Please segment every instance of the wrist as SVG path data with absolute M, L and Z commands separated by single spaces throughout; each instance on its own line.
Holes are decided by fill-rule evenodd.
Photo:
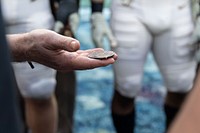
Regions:
M 12 58 L 13 56 L 13 61 L 21 62 L 23 61 L 27 61 L 31 60 L 29 54 L 29 52 L 28 52 L 31 46 L 32 45 L 28 45 L 30 44 L 28 41 L 28 33 L 22 33 L 24 34 L 19 34 L 7 35 L 8 41 L 9 41 L 9 45 L 11 50 Z

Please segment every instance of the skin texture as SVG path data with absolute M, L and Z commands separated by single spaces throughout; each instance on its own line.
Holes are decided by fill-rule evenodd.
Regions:
M 27 110 L 26 112 L 27 124 L 29 128 L 30 128 L 32 133 L 55 133 L 57 128 L 57 124 L 54 123 L 57 123 L 57 112 L 58 112 L 57 108 L 53 108 L 57 106 L 57 105 L 56 101 L 55 96 L 52 95 L 50 99 L 43 100 L 27 98 L 24 100 L 26 101 L 25 104 Z M 44 129 L 44 123 L 46 124 Z M 40 114 L 37 113 L 40 112 Z
M 74 70 L 79 70 L 92 69 L 97 67 L 106 66 L 110 64 L 113 64 L 117 58 L 116 54 L 111 58 L 104 60 L 99 60 L 88 58 L 87 55 L 92 52 L 104 49 L 98 48 L 87 50 L 77 50 L 80 48 L 80 44 L 77 40 L 70 37 L 66 37 L 58 34 L 55 32 L 49 30 L 41 29 L 37 29 L 39 30 L 34 30 L 28 33 L 11 35 L 7 35 L 7 37 L 9 41 L 11 52 L 13 56 L 14 61 L 34 61 L 63 72 L 68 72 Z

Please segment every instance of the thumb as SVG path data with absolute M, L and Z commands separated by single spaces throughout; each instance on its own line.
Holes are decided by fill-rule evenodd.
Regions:
M 33 41 L 36 43 L 40 42 L 39 43 L 40 45 L 41 41 L 43 43 L 43 47 L 45 47 L 49 49 L 56 50 L 65 50 L 71 52 L 76 51 L 80 48 L 80 44 L 79 41 L 71 37 L 67 37 L 59 34 L 54 31 L 50 30 L 42 29 L 37 29 L 32 31 L 26 34 L 29 35 L 30 38 L 34 39 Z
M 76 50 L 80 49 L 80 45 L 79 41 L 71 37 L 67 37 L 59 34 L 56 35 L 60 37 L 56 37 L 52 39 L 55 40 L 52 42 L 54 42 L 52 47 L 55 49 L 59 49 L 64 50 L 71 52 L 78 51 Z

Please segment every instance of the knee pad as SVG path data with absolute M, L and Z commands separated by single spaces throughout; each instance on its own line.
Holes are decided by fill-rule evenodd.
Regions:
M 56 80 L 52 78 L 50 79 L 46 78 L 48 79 L 43 79 L 30 85 L 29 88 L 26 89 L 26 91 L 23 91 L 23 96 L 25 97 L 39 99 L 46 99 L 51 97 L 54 92 L 55 88 Z
M 45 79 L 35 80 L 34 83 L 26 82 L 18 82 L 19 90 L 20 88 L 20 93 L 21 93 L 23 97 L 27 98 L 44 99 L 50 98 L 53 93 L 54 93 L 56 82 L 55 78 L 43 78 Z
M 117 82 L 116 85 L 116 89 L 121 95 L 131 98 L 135 97 L 138 93 L 141 88 L 141 80 L 142 76 L 140 75 L 136 75 L 132 76 L 124 77 L 122 78 L 118 77 L 116 81 Z
M 168 91 L 172 92 L 176 92 L 183 93 L 190 91 L 192 88 L 194 80 L 196 73 L 196 63 L 190 63 L 190 64 L 178 66 L 174 69 L 166 69 L 163 71 L 162 69 L 163 77 L 163 78 L 165 82 L 166 86 L 168 90 Z
M 21 94 L 22 94 L 23 97 L 27 98 L 46 99 L 50 97 L 53 93 L 55 88 L 56 82 L 55 76 L 56 72 L 56 71 L 52 69 L 47 67 L 33 62 L 36 69 L 30 70 L 30 66 L 29 69 L 27 63 L 16 64 L 14 65 L 13 63 L 16 78 L 17 84 Z

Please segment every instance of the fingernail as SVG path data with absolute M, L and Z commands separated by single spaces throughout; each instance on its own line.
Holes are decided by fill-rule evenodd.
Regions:
M 79 49 L 79 45 L 77 44 L 80 44 L 76 41 L 72 41 L 70 45 L 72 49 L 72 50 L 76 50 Z

